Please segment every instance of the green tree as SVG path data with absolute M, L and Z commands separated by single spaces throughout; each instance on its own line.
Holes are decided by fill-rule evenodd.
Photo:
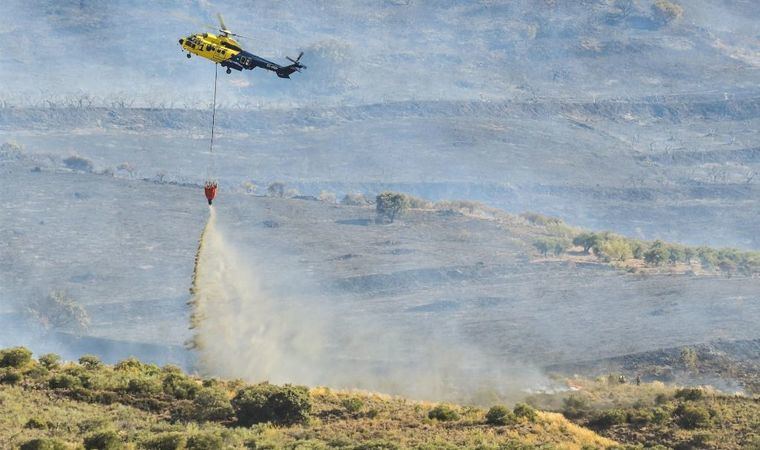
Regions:
M 397 216 L 401 215 L 404 211 L 408 209 L 410 204 L 407 196 L 403 194 L 394 192 L 384 192 L 376 196 L 376 210 L 378 218 L 378 222 L 388 222 L 393 223 Z
M 599 237 L 596 233 L 588 232 L 584 232 L 574 237 L 572 243 L 574 245 L 583 247 L 584 253 L 589 254 L 591 248 L 597 244 Z
M 624 261 L 633 257 L 633 252 L 629 243 L 626 239 L 619 237 L 613 237 L 603 242 L 600 247 L 601 254 L 612 261 Z
M 652 265 L 659 266 L 663 264 L 668 260 L 670 253 L 667 248 L 667 247 L 663 242 L 658 240 L 653 243 L 650 247 L 644 254 L 644 258 L 645 262 Z

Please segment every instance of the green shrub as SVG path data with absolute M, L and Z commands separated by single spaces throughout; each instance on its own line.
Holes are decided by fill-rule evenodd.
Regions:
M 459 414 L 453 409 L 447 405 L 442 404 L 436 406 L 428 412 L 428 418 L 433 419 L 440 421 L 454 421 L 460 418 Z
M 114 431 L 108 430 L 104 430 L 90 434 L 84 438 L 84 448 L 88 450 L 119 450 L 124 447 L 118 434 Z
M 520 217 L 533 224 L 538 226 L 557 225 L 563 224 L 563 221 L 559 218 L 547 216 L 539 213 L 530 212 L 527 212 L 520 214 Z
M 184 434 L 176 432 L 166 432 L 157 434 L 141 442 L 140 447 L 149 450 L 182 450 L 186 448 L 187 439 Z
M 710 414 L 704 407 L 687 404 L 680 404 L 674 412 L 676 417 L 676 421 L 680 427 L 687 429 L 692 429 L 706 427 L 710 424 Z
M 626 423 L 627 419 L 627 415 L 625 411 L 617 409 L 611 409 L 609 410 L 601 411 L 594 413 L 589 423 L 592 427 L 605 429 L 615 425 Z
M 88 369 L 94 369 L 98 368 L 102 366 L 102 362 L 97 356 L 93 355 L 85 355 L 79 358 L 79 364 Z
M 628 412 L 626 420 L 633 425 L 638 426 L 643 426 L 651 422 L 654 422 L 654 412 L 644 409 L 636 409 Z
M 193 380 L 179 373 L 171 372 L 164 377 L 162 384 L 163 392 L 178 399 L 194 399 L 200 388 L 199 384 Z
M 26 365 L 31 361 L 32 353 L 31 351 L 23 347 L 16 347 L 8 349 L 0 351 L 0 367 L 20 368 Z
M 704 390 L 697 388 L 681 388 L 683 389 L 678 389 L 674 395 L 675 398 L 680 399 L 687 401 L 696 401 L 700 400 L 704 398 Z
M 56 439 L 44 438 L 36 438 L 28 441 L 22 444 L 19 448 L 21 450 L 67 450 L 69 447 L 64 443 Z
M 531 422 L 535 422 L 537 418 L 537 414 L 535 409 L 529 405 L 524 403 L 519 403 L 514 406 L 513 413 L 516 417 L 524 418 Z
M 586 415 L 590 412 L 590 407 L 586 398 L 576 394 L 572 394 L 563 400 L 563 408 L 562 413 L 568 418 L 573 419 L 582 417 Z
M 208 432 L 204 433 L 200 433 L 191 436 L 187 439 L 186 450 L 205 450 L 220 449 L 224 448 L 224 443 L 222 437 L 217 433 Z
M 311 399 L 307 388 L 300 386 L 294 386 L 290 385 L 278 386 L 266 383 L 245 387 L 239 390 L 231 402 L 239 423 L 244 426 L 248 426 L 258 423 L 270 422 L 277 424 L 291 424 L 304 422 L 308 419 L 311 408 Z
M 495 425 L 500 426 L 509 424 L 514 422 L 515 417 L 513 413 L 505 406 L 499 405 L 495 405 L 490 408 L 486 414 L 485 418 L 487 423 L 491 425 Z
M 231 419 L 234 413 L 231 403 L 225 391 L 219 388 L 201 388 L 198 392 L 193 401 L 193 420 L 201 422 L 208 421 L 226 421 Z
M 81 386 L 81 382 L 78 378 L 68 374 L 57 374 L 50 378 L 48 382 L 49 387 L 53 389 L 70 389 Z
M 120 371 L 141 371 L 144 365 L 136 358 L 132 357 L 123 360 L 118 362 L 114 367 L 115 370 Z
M 364 407 L 364 403 L 361 399 L 354 397 L 350 397 L 342 400 L 341 404 L 347 412 L 353 414 L 358 412 Z
M 162 391 L 162 386 L 155 380 L 145 377 L 138 378 L 129 379 L 126 389 L 126 392 L 136 395 L 148 396 L 157 394 Z
M 59 367 L 61 358 L 59 355 L 53 353 L 50 353 L 40 356 L 39 363 L 44 367 L 48 369 L 55 369 Z
M 5 384 L 11 385 L 15 385 L 19 383 L 23 380 L 23 375 L 19 371 L 10 369 L 12 370 L 6 370 L 0 373 L 0 383 Z

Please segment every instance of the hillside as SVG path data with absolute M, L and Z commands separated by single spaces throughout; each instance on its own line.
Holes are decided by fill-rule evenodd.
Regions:
M 442 203 L 436 208 L 412 209 L 394 224 L 376 224 L 373 207 L 334 204 L 301 198 L 275 198 L 223 189 L 217 204 L 221 231 L 245 258 L 241 270 L 261 283 L 266 303 L 276 306 L 268 319 L 285 325 L 279 337 L 309 336 L 304 346 L 297 338 L 271 365 L 242 368 L 234 364 L 223 373 L 230 377 L 362 388 L 428 398 L 488 403 L 495 398 L 518 398 L 531 388 L 553 386 L 542 368 L 712 342 L 758 339 L 756 323 L 758 278 L 735 273 L 665 264 L 628 273 L 595 256 L 582 254 L 544 258 L 532 246 L 536 239 L 574 230 L 562 224 L 545 225 L 469 202 Z M 4 179 L 25 189 L 2 200 L 14 217 L 5 216 L 2 225 L 12 238 L 2 243 L 9 256 L 2 267 L 4 341 L 10 346 L 21 335 L 38 351 L 57 351 L 71 358 L 83 352 L 98 354 L 111 363 L 135 353 L 153 362 L 194 367 L 194 355 L 182 347 L 191 336 L 186 302 L 198 236 L 205 220 L 206 208 L 196 186 L 76 171 L 56 158 L 23 154 L 3 159 Z M 62 290 L 83 307 L 91 320 L 86 331 L 54 326 L 33 333 L 24 305 L 44 299 L 52 290 Z M 231 336 L 242 336 L 253 322 L 228 329 Z M 314 360 L 315 370 L 304 372 L 290 367 Z M 230 349 L 246 341 L 229 337 Z M 507 374 L 510 386 L 499 382 Z M 95 234 L 112 239 L 90 239 Z
M 609 448 L 615 443 L 573 424 L 560 415 L 524 408 L 515 415 L 507 411 L 500 416 L 501 424 L 487 423 L 485 409 L 452 405 L 436 405 L 377 394 L 261 384 L 251 386 L 241 382 L 189 377 L 175 367 L 146 365 L 132 358 L 106 367 L 93 356 L 82 357 L 78 363 L 58 363 L 51 354 L 29 362 L 23 348 L 3 351 L 0 426 L 0 443 L 8 449 L 74 448 L 84 443 L 85 447 L 112 450 L 124 448 L 165 449 L 277 448 L 308 449 L 386 449 L 427 448 L 530 449 L 537 448 L 578 449 L 582 447 Z

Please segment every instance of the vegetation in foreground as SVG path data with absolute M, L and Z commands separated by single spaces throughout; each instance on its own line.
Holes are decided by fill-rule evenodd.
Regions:
M 750 397 L 724 394 L 708 388 L 677 388 L 657 382 L 639 384 L 618 375 L 611 375 L 593 380 L 575 379 L 570 381 L 571 391 L 555 394 L 541 394 L 530 397 L 527 401 L 537 407 L 559 411 L 567 418 L 577 424 L 591 429 L 600 434 L 625 444 L 645 444 L 650 447 L 681 449 L 760 449 L 760 397 Z
M 84 356 L 77 362 L 61 362 L 56 355 L 44 355 L 35 360 L 24 347 L 0 351 L 0 448 L 41 449 L 218 449 L 234 448 L 279 449 L 404 449 L 474 448 L 483 449 L 549 449 L 614 448 L 615 442 L 574 424 L 558 414 L 537 411 L 525 404 L 512 408 L 496 406 L 487 411 L 479 408 L 418 402 L 375 394 L 339 392 L 323 388 L 309 389 L 298 386 L 278 386 L 266 383 L 251 385 L 238 380 L 226 381 L 189 376 L 172 366 L 159 367 L 130 358 L 112 366 L 103 364 L 95 356 Z

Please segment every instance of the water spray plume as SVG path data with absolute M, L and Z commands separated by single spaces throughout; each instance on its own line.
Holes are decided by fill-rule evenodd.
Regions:
M 268 294 L 261 286 L 254 266 L 239 255 L 227 242 L 218 227 L 216 211 L 211 207 L 208 221 L 202 233 L 197 252 L 191 292 L 191 328 L 195 331 L 190 345 L 197 350 L 199 369 L 206 374 L 257 381 L 268 380 L 274 382 L 315 382 L 313 366 L 320 355 L 320 340 L 315 326 L 300 326 L 307 318 L 289 303 L 287 298 L 279 298 Z

